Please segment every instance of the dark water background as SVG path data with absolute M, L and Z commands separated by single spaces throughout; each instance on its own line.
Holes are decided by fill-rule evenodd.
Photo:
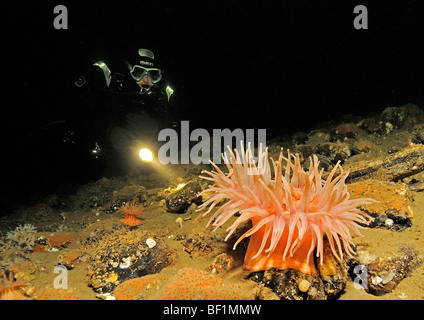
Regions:
M 269 138 L 298 131 L 308 131 L 320 121 L 335 119 L 346 113 L 361 115 L 382 111 L 385 107 L 411 102 L 419 104 L 424 101 L 424 25 L 422 17 L 424 6 L 422 1 L 361 1 L 327 1 L 318 3 L 311 1 L 190 1 L 184 2 L 156 1 L 121 1 L 83 2 L 26 1 L 4 5 L 2 23 L 2 71 L 4 86 L 1 126 L 3 169 L 1 206 L 3 213 L 15 202 L 24 202 L 29 198 L 57 191 L 60 184 L 75 185 L 102 176 L 103 166 L 78 154 L 71 154 L 62 144 L 63 127 L 48 124 L 62 121 L 77 102 L 73 84 L 80 71 L 95 61 L 133 55 L 138 48 L 149 48 L 155 52 L 158 64 L 164 69 L 176 90 L 174 108 L 179 109 L 176 121 L 189 120 L 192 128 L 266 128 Z M 56 30 L 53 26 L 53 8 L 59 4 L 66 5 L 69 16 L 69 30 Z M 368 7 L 369 30 L 357 30 L 353 28 L 354 8 L 358 3 Z

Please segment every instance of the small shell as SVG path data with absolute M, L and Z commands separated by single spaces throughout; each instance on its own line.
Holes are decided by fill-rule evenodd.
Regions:
M 388 227 L 392 227 L 394 223 L 395 222 L 391 219 L 389 218 L 385 220 L 385 226 Z
M 150 248 L 148 249 L 151 249 L 156 246 L 156 241 L 153 239 L 152 238 L 148 238 L 146 241 L 146 245 Z
M 389 283 L 393 278 L 394 278 L 395 274 L 392 270 L 388 273 L 380 274 L 381 280 L 382 278 L 382 283 L 385 284 Z
M 378 276 L 373 276 L 375 277 L 372 277 L 371 281 L 373 285 L 377 285 L 383 281 L 383 279 L 382 278 Z
M 116 300 L 116 298 L 112 295 L 109 293 L 104 293 L 96 295 L 97 298 L 104 300 Z
M 125 269 L 129 267 L 131 264 L 131 256 L 130 256 L 126 258 L 121 259 L 123 260 L 123 263 L 120 263 L 119 266 L 121 269 Z

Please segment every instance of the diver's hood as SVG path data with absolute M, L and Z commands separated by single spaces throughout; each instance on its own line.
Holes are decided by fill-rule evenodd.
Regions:
M 144 68 L 154 68 L 154 54 L 151 50 L 147 49 L 138 49 L 138 53 L 136 57 L 129 58 L 126 62 L 127 65 L 129 70 L 133 69 L 134 66 L 140 66 Z
M 140 64 L 141 65 L 146 67 L 149 66 L 154 66 L 153 59 L 154 61 L 154 54 L 151 50 L 147 49 L 139 49 L 138 52 L 139 56 L 141 57 L 139 62 Z

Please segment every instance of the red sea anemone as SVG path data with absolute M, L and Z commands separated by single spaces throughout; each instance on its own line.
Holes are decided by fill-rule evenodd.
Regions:
M 28 288 L 32 290 L 31 293 L 35 289 L 28 284 L 20 280 L 15 280 L 12 272 L 10 272 L 7 276 L 4 272 L 2 282 L 0 279 L 0 300 L 20 300 L 24 299 L 29 296 L 30 292 Z
M 134 200 L 127 203 L 119 208 L 118 211 L 124 213 L 125 217 L 119 221 L 125 224 L 131 226 L 137 226 L 141 224 L 141 220 L 136 217 L 143 215 L 144 211 L 144 210 L 143 206 L 138 204 L 136 200 Z
M 370 218 L 356 207 L 370 203 L 374 200 L 366 198 L 351 200 L 345 181 L 349 173 L 344 171 L 338 162 L 325 181 L 322 177 L 323 170 L 318 170 L 319 160 L 314 154 L 308 172 L 302 169 L 298 154 L 292 156 L 288 150 L 288 158 L 283 157 L 282 148 L 278 161 L 272 160 L 274 175 L 272 179 L 267 149 L 264 153 L 260 145 L 257 167 L 253 161 L 252 152 L 249 145 L 245 153 L 242 147 L 241 156 L 237 150 L 231 153 L 231 163 L 225 153 L 223 157 L 229 171 L 226 176 L 213 162 L 212 164 L 216 171 L 203 171 L 208 177 L 200 176 L 215 183 L 202 193 L 210 198 L 199 208 L 209 207 L 207 214 L 224 199 L 229 200 L 213 214 L 209 222 L 217 228 L 221 226 L 237 213 L 241 215 L 227 228 L 229 232 L 225 240 L 244 222 L 250 219 L 253 226 L 239 238 L 234 245 L 234 250 L 241 239 L 251 236 L 245 257 L 244 268 L 252 272 L 270 269 L 296 269 L 308 274 L 317 274 L 313 256 L 315 249 L 322 265 L 323 259 L 323 243 L 325 234 L 334 255 L 340 262 L 343 258 L 343 250 L 349 257 L 354 254 L 351 232 L 361 236 L 358 223 L 368 224 Z M 287 163 L 282 174 L 282 159 Z M 335 175 L 339 168 L 341 174 Z

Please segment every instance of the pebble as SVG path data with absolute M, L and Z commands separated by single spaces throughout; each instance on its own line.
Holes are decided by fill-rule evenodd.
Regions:
M 348 159 L 351 155 L 351 152 L 348 144 L 344 143 L 336 142 L 338 143 L 325 142 L 327 143 L 321 143 L 317 145 L 314 149 L 314 153 L 323 155 L 329 158 L 332 162 L 336 163 L 337 161 L 341 161 L 343 162 Z
M 372 276 L 369 276 L 367 292 L 377 296 L 383 295 L 393 291 L 402 280 L 409 275 L 416 268 L 421 265 L 423 260 L 421 254 L 413 248 L 406 247 L 399 249 L 399 253 L 386 257 L 382 257 L 366 265 L 367 273 Z
M 352 123 L 345 123 L 339 125 L 331 131 L 331 136 L 333 141 L 335 141 L 338 139 L 346 137 L 349 138 L 363 138 L 367 137 L 367 135 L 366 131 L 360 128 L 354 124 Z
M 391 219 L 389 218 L 385 220 L 385 226 L 390 227 L 392 227 L 394 223 L 395 222 Z
M 149 237 L 146 241 L 146 245 L 147 245 L 149 249 L 151 249 L 156 246 L 156 241 L 154 239 L 150 238 Z
M 402 107 L 388 107 L 382 111 L 381 116 L 380 114 L 381 120 L 381 122 L 384 123 L 386 133 L 390 133 L 393 129 L 394 127 L 399 128 L 400 128 L 408 117 L 408 111 L 406 107 L 404 106 L 400 106 Z
M 304 279 L 299 282 L 298 287 L 301 292 L 307 292 L 309 290 L 310 286 L 310 282 L 308 280 Z
M 202 202 L 202 198 L 199 194 L 203 191 L 198 181 L 191 181 L 184 186 L 180 189 L 172 193 L 166 197 L 166 204 L 168 212 L 177 213 L 184 213 L 190 206 L 190 205 L 194 203 L 199 204 Z

